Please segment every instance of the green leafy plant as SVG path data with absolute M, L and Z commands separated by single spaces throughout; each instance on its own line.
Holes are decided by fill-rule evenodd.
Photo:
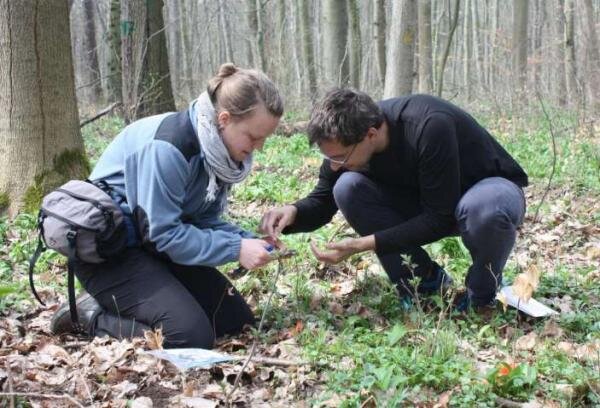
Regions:
M 488 374 L 487 379 L 496 393 L 501 396 L 515 398 L 526 399 L 536 383 L 537 379 L 537 372 L 536 368 L 531 366 L 526 363 L 514 364 L 510 364 L 506 362 L 502 362 Z

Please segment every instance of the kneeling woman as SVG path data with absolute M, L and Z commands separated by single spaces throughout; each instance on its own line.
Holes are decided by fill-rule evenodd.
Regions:
M 78 263 L 74 272 L 88 293 L 78 297 L 77 306 L 81 323 L 91 336 L 109 335 L 117 338 L 139 336 L 146 330 L 161 328 L 165 339 L 164 347 L 212 347 L 216 336 L 238 333 L 245 324 L 253 324 L 254 317 L 247 303 L 215 267 L 235 260 L 248 269 L 260 267 L 269 261 L 268 243 L 221 219 L 230 187 L 246 178 L 252 167 L 252 151 L 262 148 L 266 139 L 276 128 L 283 111 L 282 99 L 274 84 L 262 72 L 238 68 L 226 63 L 208 83 L 207 90 L 183 112 L 158 115 L 142 119 L 126 127 L 106 149 L 90 176 L 90 180 L 107 182 L 126 216 L 128 227 L 128 248 L 118 257 L 101 264 Z M 51 323 L 51 330 L 57 335 L 72 330 L 67 304 L 57 311 Z

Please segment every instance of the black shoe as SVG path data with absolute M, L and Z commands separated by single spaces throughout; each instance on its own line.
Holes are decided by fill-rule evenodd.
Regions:
M 91 326 L 96 317 L 102 310 L 102 308 L 98 302 L 90 295 L 86 291 L 77 297 L 76 301 L 79 324 L 85 334 L 91 334 Z M 57 309 L 50 323 L 50 330 L 54 335 L 73 334 L 82 334 L 75 329 L 71 320 L 69 304 L 67 301 Z

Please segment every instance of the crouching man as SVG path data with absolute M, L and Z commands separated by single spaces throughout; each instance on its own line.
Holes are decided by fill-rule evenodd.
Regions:
M 307 132 L 311 144 L 316 144 L 324 157 L 316 187 L 309 195 L 293 204 L 270 210 L 262 217 L 261 230 L 270 235 L 312 231 L 329 222 L 338 209 L 361 238 L 346 239 L 329 244 L 323 249 L 311 246 L 315 256 L 322 262 L 337 263 L 353 254 L 365 251 L 375 251 L 383 267 L 406 303 L 416 291 L 425 295 L 437 292 L 451 283 L 451 277 L 420 247 L 451 235 L 459 235 L 473 258 L 466 277 L 466 292 L 457 299 L 456 308 L 461 311 L 493 304 L 505 264 L 514 245 L 518 226 L 522 224 L 526 206 L 522 188 L 528 184 L 527 174 L 492 136 L 467 113 L 449 102 L 427 95 L 412 95 L 375 102 L 364 93 L 349 89 L 336 88 L 330 91 L 313 108 Z M 421 279 L 417 289 L 410 286 L 413 274 Z M 404 260 L 407 254 L 415 266 L 411 271 Z

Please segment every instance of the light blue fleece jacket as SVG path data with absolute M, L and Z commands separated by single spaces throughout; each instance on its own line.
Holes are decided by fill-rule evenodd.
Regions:
M 146 235 L 142 239 L 149 242 L 160 253 L 166 254 L 173 262 L 185 265 L 196 265 L 215 266 L 238 260 L 242 238 L 252 238 L 252 234 L 222 220 L 221 216 L 227 200 L 227 191 L 222 187 L 214 202 L 205 201 L 208 177 L 203 165 L 204 155 L 200 150 L 196 138 L 196 105 L 194 100 L 185 114 L 180 112 L 179 117 L 186 121 L 189 117 L 193 131 L 188 132 L 188 136 L 172 135 L 164 138 L 164 132 L 157 132 L 165 119 L 175 117 L 173 112 L 141 119 L 129 125 L 113 140 L 101 156 L 89 178 L 94 181 L 105 180 L 116 193 L 126 198 L 127 202 L 122 204 L 123 211 L 128 214 L 134 213 L 140 222 L 138 215 L 142 214 L 147 226 Z

